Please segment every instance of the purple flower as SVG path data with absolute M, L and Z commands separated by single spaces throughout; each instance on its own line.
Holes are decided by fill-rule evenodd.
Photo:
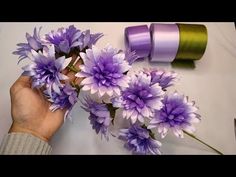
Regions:
M 179 137 L 183 138 L 183 130 L 187 131 L 187 132 L 191 133 L 195 131 L 195 129 L 192 124 L 193 123 L 198 123 L 200 120 L 200 116 L 195 112 L 199 109 L 198 108 L 194 106 L 195 102 L 188 102 L 188 98 L 183 95 L 179 95 L 176 91 L 175 93 L 171 94 L 165 96 L 162 102 L 163 102 L 164 106 L 163 107 L 160 111 L 156 111 L 154 117 L 150 122 L 150 124 L 147 128 L 153 128 L 157 127 L 158 128 L 158 132 L 161 133 L 162 138 L 163 138 L 167 135 L 168 129 L 171 129 L 176 136 Z
M 82 108 L 86 111 L 90 113 L 89 119 L 93 129 L 95 130 L 97 134 L 100 132 L 102 137 L 103 135 L 108 141 L 108 128 L 110 124 L 111 120 L 110 113 L 106 105 L 107 104 L 100 103 L 93 100 L 89 97 L 87 97 L 83 100 L 86 101 L 81 103 L 83 104 Z
M 31 76 L 32 78 L 32 87 L 35 88 L 40 88 L 45 85 L 48 90 L 50 95 L 51 95 L 52 89 L 58 93 L 60 93 L 60 89 L 58 88 L 62 86 L 60 82 L 61 80 L 65 80 L 69 78 L 60 72 L 64 69 L 65 69 L 71 60 L 71 58 L 65 59 L 65 57 L 64 56 L 57 59 L 55 57 L 55 52 L 54 47 L 53 45 L 48 47 L 44 47 L 43 52 L 43 54 L 40 50 L 37 54 L 37 51 L 31 50 L 31 55 L 27 56 L 34 62 L 31 64 L 27 65 L 22 68 L 24 71 L 23 75 Z
M 124 147 L 133 152 L 133 154 L 147 155 L 152 154 L 161 154 L 160 150 L 161 142 L 160 142 L 155 139 L 154 138 L 151 132 L 147 129 L 136 124 L 133 124 L 132 126 L 127 129 L 121 129 L 118 138 L 124 141 L 125 141 L 125 143 Z
M 54 45 L 55 45 L 56 52 L 63 52 L 68 54 L 72 48 L 77 47 L 80 43 L 78 40 L 81 35 L 81 31 L 77 29 L 72 25 L 68 27 L 70 28 L 60 28 L 56 31 L 51 31 L 50 33 L 45 35 L 45 41 L 46 43 L 50 43 Z
M 52 31 L 51 33 L 45 35 L 45 42 L 47 43 L 54 44 L 57 52 L 62 52 L 68 54 L 73 48 L 77 47 L 81 50 L 80 51 L 87 47 L 90 47 L 91 45 L 96 43 L 99 38 L 103 36 L 101 33 L 94 34 L 90 34 L 90 31 L 88 30 L 82 32 L 78 29 L 75 28 L 74 25 L 72 25 L 67 28 L 60 28 L 56 31 Z
M 144 122 L 144 118 L 152 118 L 155 110 L 160 110 L 162 106 L 162 102 L 161 101 L 163 98 L 164 92 L 158 83 L 154 84 L 151 84 L 151 76 L 148 75 L 142 72 L 137 73 L 139 74 L 135 74 L 131 76 L 131 82 L 129 83 L 129 87 L 123 90 L 120 97 L 113 98 L 112 100 L 113 106 L 123 108 L 123 118 L 131 119 L 132 123 L 136 123 L 137 119 L 141 122 Z
M 127 51 L 126 49 L 125 56 L 126 60 L 128 61 L 130 65 L 134 63 L 136 60 L 140 58 L 137 54 L 136 56 L 136 52 L 134 51 L 131 52 L 129 48 Z
M 73 107 L 77 101 L 78 99 L 78 95 L 75 88 L 68 84 L 67 84 L 62 87 L 60 87 L 60 91 L 59 93 L 55 92 L 52 92 L 51 97 L 50 94 L 49 95 L 48 90 L 45 90 L 45 95 L 52 104 L 50 107 L 50 110 L 53 112 L 58 109 L 67 109 L 65 116 L 66 117 Z
M 87 48 L 91 48 L 92 46 L 92 45 L 96 44 L 96 43 L 103 35 L 102 33 L 98 33 L 92 34 L 91 35 L 90 30 L 86 30 L 85 32 L 84 30 L 78 40 L 79 44 L 80 42 L 79 47 L 80 51 L 81 51 Z
M 159 84 L 162 88 L 164 90 L 168 87 L 172 86 L 177 79 L 177 73 L 173 72 L 163 71 L 165 70 L 149 69 L 144 69 L 144 72 L 151 75 L 151 80 L 152 84 L 159 83 Z
M 40 36 L 40 32 L 42 27 L 40 27 L 38 31 L 36 28 L 35 26 L 34 31 L 34 33 L 32 37 L 30 34 L 26 33 L 26 38 L 28 43 L 20 43 L 16 45 L 20 47 L 18 48 L 16 52 L 15 50 L 13 53 L 15 55 L 19 55 L 19 59 L 20 59 L 18 63 L 23 59 L 27 57 L 29 52 L 31 52 L 32 49 L 36 51 L 41 50 L 43 47 L 42 42 Z
M 85 64 L 80 66 L 81 72 L 77 73 L 75 77 L 85 77 L 85 79 L 81 82 L 82 90 L 87 91 L 87 90 L 91 91 L 91 94 L 98 93 L 101 97 L 105 94 L 110 96 L 115 95 L 119 95 L 122 88 L 128 87 L 129 77 L 125 74 L 131 67 L 125 59 L 125 55 L 123 52 L 119 52 L 115 49 L 109 46 L 104 49 L 100 51 L 94 46 L 92 46 L 92 49 L 87 49 L 85 53 L 81 52 L 80 55 Z

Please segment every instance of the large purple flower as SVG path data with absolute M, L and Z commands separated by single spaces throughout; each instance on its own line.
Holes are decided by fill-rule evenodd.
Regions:
M 45 90 L 45 94 L 48 99 L 52 104 L 50 107 L 50 110 L 53 112 L 58 109 L 67 109 L 66 114 L 65 112 L 65 116 L 66 118 L 68 114 L 71 110 L 77 101 L 78 99 L 78 95 L 75 88 L 70 85 L 71 84 L 67 84 L 61 87 L 60 86 L 60 91 L 59 93 L 55 92 L 52 92 L 51 97 L 50 94 L 49 95 L 48 90 Z
M 101 33 L 92 34 L 91 35 L 89 30 L 83 32 L 78 29 L 73 26 L 75 25 L 72 25 L 67 28 L 60 28 L 56 31 L 53 31 L 48 34 L 45 35 L 45 42 L 47 43 L 54 44 L 57 52 L 62 52 L 68 54 L 73 48 L 77 47 L 81 50 L 80 51 L 87 47 L 90 47 L 91 45 L 96 43 L 99 38 L 103 36 Z
M 188 98 L 183 95 L 179 95 L 176 91 L 175 93 L 171 94 L 165 96 L 162 102 L 163 102 L 164 106 L 163 107 L 160 111 L 156 111 L 154 117 L 150 122 L 150 124 L 147 128 L 153 128 L 157 127 L 158 128 L 158 132 L 161 133 L 162 138 L 163 138 L 167 135 L 168 129 L 171 129 L 176 136 L 179 137 L 183 138 L 183 130 L 188 131 L 186 132 L 192 133 L 196 130 L 195 129 L 192 124 L 193 123 L 198 123 L 200 120 L 200 116 L 195 112 L 199 109 L 198 108 L 194 106 L 195 102 L 188 102 Z
M 129 117 L 134 124 L 137 120 L 137 118 L 140 122 L 144 122 L 144 118 L 152 118 L 155 110 L 160 110 L 162 106 L 162 102 L 161 101 L 163 98 L 164 92 L 157 82 L 156 84 L 151 84 L 151 76 L 144 73 L 144 72 L 140 72 L 131 76 L 131 82 L 129 83 L 129 87 L 123 90 L 120 97 L 117 97 L 113 99 L 112 98 L 113 106 L 123 108 L 123 117 L 129 119 Z
M 31 55 L 27 56 L 34 62 L 31 64 L 27 65 L 22 68 L 24 71 L 23 75 L 31 76 L 32 78 L 32 87 L 35 88 L 40 88 L 44 86 L 48 89 L 50 96 L 52 91 L 52 90 L 58 93 L 60 93 L 60 91 L 59 87 L 62 86 L 60 81 L 68 79 L 68 77 L 62 74 L 61 71 L 66 68 L 66 67 L 72 59 L 70 58 L 65 59 L 65 56 L 61 57 L 57 59 L 55 57 L 55 52 L 54 47 L 53 45 L 48 47 L 44 47 L 43 52 L 43 54 L 41 51 L 37 52 L 33 50 L 31 50 Z
M 19 60 L 20 58 L 19 62 L 23 59 L 27 57 L 29 52 L 31 52 L 32 49 L 36 51 L 41 50 L 43 47 L 42 42 L 40 36 L 40 34 L 41 26 L 38 31 L 35 26 L 34 31 L 34 33 L 32 37 L 30 34 L 26 33 L 26 38 L 28 43 L 20 43 L 16 45 L 20 47 L 15 51 L 14 50 L 13 54 L 18 55 L 19 55 Z
M 149 130 L 144 127 L 141 127 L 141 126 L 137 124 L 133 124 L 132 126 L 127 129 L 121 129 L 118 138 L 124 141 L 125 141 L 125 143 L 124 147 L 133 152 L 133 154 L 147 155 L 152 154 L 161 154 L 160 150 L 161 142 L 160 142 L 155 139 L 153 134 Z
M 151 76 L 151 80 L 152 84 L 159 83 L 159 84 L 162 88 L 164 90 L 168 87 L 172 86 L 177 79 L 177 73 L 173 72 L 163 71 L 165 70 L 149 69 L 143 69 L 145 70 L 143 71 Z
M 100 51 L 94 46 L 92 46 L 92 49 L 87 49 L 85 53 L 81 52 L 80 55 L 85 64 L 80 66 L 81 71 L 75 75 L 78 77 L 86 77 L 81 83 L 82 87 L 83 86 L 82 90 L 90 90 L 92 94 L 97 93 L 101 96 L 107 94 L 110 96 L 114 95 L 119 95 L 122 88 L 128 87 L 129 77 L 125 74 L 131 67 L 125 59 L 125 55 L 123 52 L 119 52 L 115 49 L 109 46 L 104 49 Z
M 100 103 L 93 100 L 89 97 L 85 97 L 84 100 L 86 102 L 82 102 L 83 106 L 81 107 L 86 111 L 90 113 L 89 119 L 93 129 L 95 130 L 97 134 L 100 132 L 102 137 L 103 135 L 108 141 L 108 128 L 110 124 L 111 120 L 110 113 L 106 105 L 107 104 Z

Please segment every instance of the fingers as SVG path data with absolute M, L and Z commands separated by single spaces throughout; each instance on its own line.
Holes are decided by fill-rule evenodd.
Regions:
M 15 82 L 13 85 L 17 86 L 26 87 L 31 87 L 31 77 L 29 76 L 25 76 L 21 75 Z
M 31 77 L 30 76 L 26 76 L 22 75 L 15 81 L 17 82 L 26 83 L 30 83 L 31 81 Z

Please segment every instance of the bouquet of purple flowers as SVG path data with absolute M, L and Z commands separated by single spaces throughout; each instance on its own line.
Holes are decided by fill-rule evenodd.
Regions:
M 37 88 L 42 90 L 45 96 L 51 104 L 50 109 L 52 111 L 59 109 L 67 109 L 65 119 L 70 116 L 69 113 L 79 99 L 78 97 L 81 91 L 86 91 L 88 94 L 81 100 L 83 109 L 89 113 L 89 119 L 93 129 L 104 138 L 108 140 L 111 133 L 109 127 L 114 126 L 114 119 L 127 119 L 130 125 L 126 127 L 120 127 L 118 138 L 124 142 L 124 147 L 136 154 L 160 154 L 161 142 L 157 139 L 156 134 L 160 134 L 163 139 L 169 131 L 178 137 L 183 138 L 185 134 L 197 139 L 192 133 L 196 130 L 192 124 L 200 122 L 200 115 L 196 113 L 198 109 L 193 101 L 189 101 L 188 97 L 176 92 L 171 93 L 166 90 L 177 81 L 177 74 L 173 72 L 155 69 L 145 69 L 134 72 L 130 72 L 133 63 L 139 58 L 134 51 L 126 51 L 118 50 L 109 45 L 102 49 L 98 49 L 94 44 L 104 35 L 101 33 L 92 34 L 90 30 L 82 31 L 72 25 L 67 28 L 60 28 L 56 31 L 52 31 L 41 38 L 40 31 L 35 28 L 32 36 L 26 32 L 27 43 L 18 43 L 19 48 L 13 54 L 19 55 L 19 62 L 25 58 L 31 59 L 32 63 L 23 67 L 23 75 L 31 76 L 32 82 L 32 88 Z M 92 98 L 92 95 L 96 95 L 99 99 Z M 120 116 L 116 116 L 117 111 L 121 112 Z

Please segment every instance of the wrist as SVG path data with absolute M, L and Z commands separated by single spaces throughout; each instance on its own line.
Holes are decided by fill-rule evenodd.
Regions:
M 9 130 L 9 133 L 14 133 L 12 132 L 17 133 L 27 133 L 32 135 L 38 138 L 39 138 L 44 141 L 47 142 L 49 141 L 49 139 L 41 135 L 39 135 L 41 134 L 35 131 L 30 129 L 31 128 L 26 128 L 22 126 L 21 126 L 15 122 L 13 120 L 13 122 Z

